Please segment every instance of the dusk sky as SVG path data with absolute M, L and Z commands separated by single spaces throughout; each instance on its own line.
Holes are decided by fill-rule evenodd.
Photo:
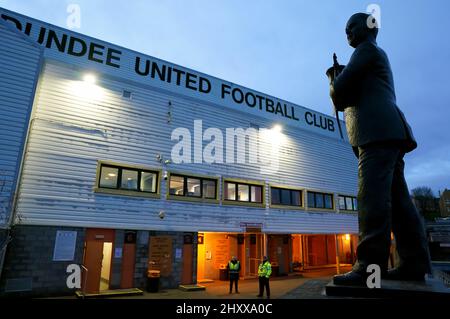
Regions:
M 365 1 L 351 0 L 290 1 L 223 0 L 187 1 L 154 0 L 140 1 L 106 1 L 0 0 L 0 6 L 65 28 L 68 14 L 66 10 L 69 3 L 79 4 L 81 11 L 81 28 L 75 31 L 215 76 L 327 114 L 333 114 L 325 71 L 332 63 L 332 53 L 336 52 L 340 63 L 346 64 L 353 50 L 347 44 L 344 30 L 347 19 L 355 12 L 365 12 L 368 4 L 377 4 L 381 10 L 381 26 L 377 43 L 388 53 L 393 71 L 398 104 L 405 114 L 412 128 L 419 145 L 417 149 L 406 156 L 406 178 L 410 189 L 419 186 L 431 186 L 436 196 L 439 189 L 450 188 L 450 136 L 449 132 L 450 112 L 450 35 L 449 1 Z

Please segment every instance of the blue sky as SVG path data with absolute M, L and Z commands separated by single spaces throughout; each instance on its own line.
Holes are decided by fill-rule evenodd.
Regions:
M 370 3 L 378 4 L 381 10 L 381 27 L 377 43 L 388 53 L 393 70 L 398 104 L 405 114 L 419 143 L 418 149 L 406 156 L 406 177 L 411 189 L 418 186 L 429 186 L 436 192 L 450 187 L 450 79 L 450 37 L 447 33 L 450 29 L 450 2 L 445 0 L 415 1 L 400 0 L 396 1 L 326 0 L 315 1 L 199 0 L 181 1 L 147 0 L 110 1 L 0 0 L 0 6 L 66 28 L 67 5 L 71 3 L 79 4 L 81 9 L 81 28 L 76 31 L 212 75 L 328 114 L 332 114 L 325 71 L 332 63 L 332 53 L 336 51 L 340 63 L 345 64 L 354 50 L 347 45 L 344 30 L 348 17 L 355 12 L 364 12 Z

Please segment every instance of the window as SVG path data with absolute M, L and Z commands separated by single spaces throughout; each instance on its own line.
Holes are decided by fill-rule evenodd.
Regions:
M 249 201 L 250 196 L 249 193 L 249 185 L 239 184 L 238 185 L 238 201 Z
M 200 177 L 180 175 L 171 174 L 169 182 L 169 194 L 182 197 L 188 197 L 212 199 L 216 199 L 217 180 L 209 179 L 205 179 Z
M 225 183 L 225 199 L 228 200 L 236 200 L 236 184 L 232 183 Z
M 339 208 L 340 210 L 357 211 L 357 201 L 356 197 L 349 196 L 345 196 L 339 195 Z
M 187 178 L 187 196 L 197 197 L 201 197 L 202 190 L 201 189 L 201 180 L 197 178 Z
M 168 192 L 172 195 L 177 195 L 184 196 L 184 177 L 180 176 L 171 175 L 169 184 L 170 192 Z
M 281 203 L 280 198 L 280 192 L 278 188 L 275 188 L 271 187 L 271 204 L 273 205 L 277 205 Z
M 138 172 L 139 171 L 135 170 L 122 169 L 121 182 L 121 188 L 124 189 L 133 190 L 137 191 L 138 185 Z
M 140 189 L 145 192 L 156 192 L 157 186 L 157 174 L 153 172 L 147 172 L 143 171 L 142 173 L 141 171 L 141 176 Z
M 309 192 L 308 190 L 308 207 L 311 208 L 316 208 L 333 209 L 333 194 L 314 192 Z M 341 204 L 339 201 L 339 205 Z
M 117 188 L 118 174 L 118 168 L 108 167 L 106 166 L 102 166 L 101 170 L 101 174 L 100 178 L 99 187 L 110 188 Z
M 212 199 L 216 199 L 216 181 L 214 180 L 205 180 L 207 179 L 203 180 L 203 190 L 204 198 Z
M 230 201 L 248 202 L 257 203 L 262 203 L 262 186 L 258 185 L 254 185 L 246 183 L 236 182 L 231 182 L 224 182 L 224 199 Z
M 158 172 L 145 170 L 136 168 L 123 167 L 106 164 L 101 164 L 100 169 L 100 175 L 98 185 L 100 189 L 104 188 L 109 189 L 130 191 L 139 192 L 157 193 L 158 189 Z
M 302 206 L 302 199 L 301 197 L 302 191 L 298 190 L 287 189 L 283 188 L 271 187 L 271 204 L 274 205 L 298 206 Z

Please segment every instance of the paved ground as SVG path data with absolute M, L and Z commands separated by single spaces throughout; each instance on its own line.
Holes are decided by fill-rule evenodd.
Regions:
M 274 277 L 270 279 L 271 299 L 289 299 L 328 298 L 323 295 L 323 290 L 326 283 L 330 281 L 335 272 L 335 268 L 304 272 L 301 276 L 294 276 Z M 119 297 L 114 298 L 154 299 L 258 299 L 258 282 L 255 278 L 250 280 L 239 280 L 239 294 L 229 294 L 229 283 L 224 281 L 216 281 L 212 283 L 205 283 L 206 290 L 202 291 L 187 292 L 176 289 L 169 289 L 163 290 L 157 293 L 145 293 L 141 296 Z M 340 269 L 344 272 L 348 269 Z

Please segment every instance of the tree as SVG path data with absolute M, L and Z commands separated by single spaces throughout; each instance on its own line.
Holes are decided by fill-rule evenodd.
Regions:
M 433 192 L 431 188 L 426 186 L 421 186 L 415 188 L 411 190 L 411 195 L 417 208 L 418 208 L 421 214 L 427 219 L 433 220 L 434 218 L 439 216 L 439 208 L 436 203 L 436 199 Z

